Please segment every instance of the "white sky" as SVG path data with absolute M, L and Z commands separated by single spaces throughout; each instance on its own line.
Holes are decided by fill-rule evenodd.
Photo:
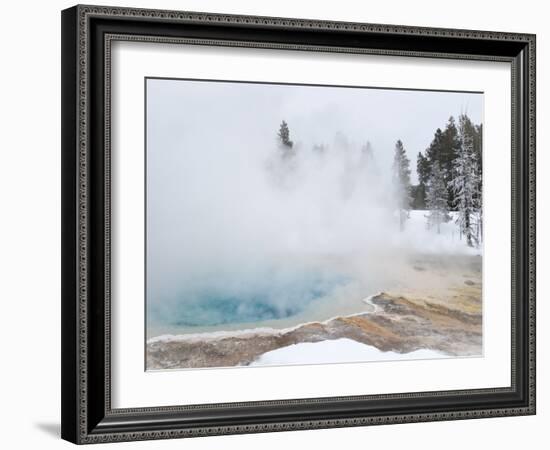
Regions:
M 207 134 L 211 145 L 218 141 L 221 146 L 230 141 L 247 143 L 243 150 L 252 148 L 251 143 L 272 145 L 281 121 L 285 120 L 289 125 L 292 140 L 307 150 L 315 143 L 332 144 L 336 133 L 343 133 L 352 144 L 360 145 L 368 140 L 372 144 L 378 165 L 383 170 L 390 170 L 396 139 L 401 139 L 411 161 L 412 181 L 416 183 L 416 158 L 419 151 L 424 151 L 430 143 L 437 128 L 444 128 L 449 116 L 457 117 L 465 111 L 476 124 L 482 123 L 483 95 L 477 93 L 445 92 L 330 87 L 176 80 L 149 79 L 147 83 L 148 95 L 148 127 L 156 146 L 163 148 L 179 145 L 184 133 L 186 143 L 192 134 L 197 140 L 197 146 Z

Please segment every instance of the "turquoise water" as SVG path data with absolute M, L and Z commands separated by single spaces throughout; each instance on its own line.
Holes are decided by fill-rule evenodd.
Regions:
M 268 325 L 273 326 L 289 324 L 288 319 L 298 318 L 309 312 L 322 309 L 324 303 L 343 287 L 349 284 L 350 280 L 345 276 L 311 272 L 306 272 L 298 276 L 284 277 L 264 277 L 246 281 L 227 280 L 222 284 L 218 278 L 215 282 L 200 283 L 192 288 L 184 288 L 174 299 L 157 302 L 148 302 L 147 314 L 148 318 L 149 336 L 167 333 L 185 333 L 202 332 L 217 329 L 228 329 L 251 328 Z
M 244 323 L 287 318 L 300 312 L 307 304 L 324 293 L 314 290 L 305 298 L 301 298 L 290 305 L 281 305 L 272 304 L 269 296 L 258 294 L 252 297 L 240 296 L 225 296 L 221 294 L 211 294 L 205 293 L 199 300 L 191 302 L 182 302 L 173 318 L 169 321 L 171 325 L 184 326 L 205 326 L 238 323 Z

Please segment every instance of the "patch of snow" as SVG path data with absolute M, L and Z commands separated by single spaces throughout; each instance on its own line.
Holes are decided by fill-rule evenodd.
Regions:
M 380 361 L 445 358 L 449 356 L 442 353 L 427 349 L 423 349 L 407 353 L 384 352 L 374 347 L 346 338 L 322 341 L 315 343 L 300 343 L 270 351 L 260 356 L 257 360 L 249 365 L 254 366 L 306 364 L 318 364 Z
M 440 234 L 433 229 L 427 229 L 427 216 L 430 212 L 426 210 L 411 210 L 409 213 L 409 219 L 405 221 L 405 228 L 402 232 L 393 234 L 392 244 L 396 247 L 437 254 L 447 254 L 452 253 L 476 255 L 482 255 L 482 244 L 479 248 L 467 247 L 465 236 L 461 236 L 459 225 L 456 222 L 458 212 L 450 212 L 451 219 L 449 222 L 440 224 Z

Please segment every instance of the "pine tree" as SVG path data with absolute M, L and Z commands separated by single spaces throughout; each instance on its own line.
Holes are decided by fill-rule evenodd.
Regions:
M 427 157 L 425 157 L 420 151 L 417 156 L 417 171 L 419 183 L 425 185 L 428 183 L 430 177 L 431 171 L 430 163 Z
M 425 157 L 420 151 L 417 156 L 417 172 L 419 183 L 414 190 L 414 209 L 426 209 L 426 188 L 430 178 L 431 174 L 431 167 L 427 157 Z
M 446 132 L 441 131 L 441 128 L 437 128 L 439 129 L 435 130 L 434 136 L 430 145 L 425 151 L 424 160 L 420 169 L 422 173 L 418 175 L 424 177 L 426 182 L 430 178 L 431 172 L 431 166 L 435 161 L 439 161 L 441 163 L 442 154 L 446 153 L 443 149 L 446 139 Z
M 472 141 L 474 158 L 476 164 L 478 181 L 477 183 L 476 200 L 478 210 L 475 217 L 476 221 L 476 234 L 478 243 L 482 238 L 482 162 L 482 140 L 483 128 L 482 124 L 476 126 L 465 113 L 464 116 L 464 126 L 465 134 L 471 137 Z
M 483 124 L 475 126 L 474 142 L 474 146 L 476 157 L 476 161 L 478 169 L 478 206 L 479 210 L 478 217 L 478 241 L 483 240 L 483 200 L 482 196 L 483 190 L 483 156 L 482 152 L 483 144 Z
M 469 119 L 464 115 L 459 116 L 459 128 L 460 150 L 453 164 L 453 172 L 454 176 L 449 183 L 455 198 L 455 205 L 458 211 L 457 223 L 460 227 L 461 233 L 465 235 L 466 239 L 467 245 L 471 247 L 478 244 L 478 234 L 476 228 L 480 215 L 481 208 L 480 181 L 479 170 L 477 166 L 472 133 L 468 129 L 468 124 Z
M 435 162 L 438 161 L 447 187 L 454 174 L 454 161 L 460 149 L 460 142 L 454 117 L 450 116 L 443 132 L 439 127 L 434 134 L 434 138 L 422 157 L 417 160 L 417 168 L 419 179 L 425 183 L 431 176 L 432 168 Z M 448 186 L 448 205 L 450 209 L 455 209 L 454 192 Z
M 410 176 L 410 162 L 406 155 L 405 149 L 401 140 L 398 140 L 396 143 L 393 164 L 393 184 L 395 192 L 395 197 L 399 214 L 400 231 L 404 229 L 405 222 L 409 216 L 410 205 L 411 201 L 410 194 L 411 187 Z
M 425 210 L 426 206 L 425 199 L 426 193 L 424 185 L 419 184 L 417 185 L 411 185 L 411 209 L 418 210 Z
M 280 126 L 278 134 L 277 133 L 280 149 L 281 147 L 283 157 L 286 158 L 294 155 L 295 151 L 293 148 L 294 144 L 292 140 L 290 140 L 290 133 L 289 128 L 287 123 L 283 120 Z
M 444 131 L 442 134 L 442 139 L 440 153 L 437 159 L 440 163 L 442 169 L 447 177 L 451 177 L 453 167 L 453 162 L 461 149 L 461 140 L 459 130 L 456 125 L 456 122 L 453 116 L 450 116 L 447 123 Z
M 366 170 L 368 176 L 372 176 L 377 174 L 378 170 L 377 169 L 376 163 L 372 146 L 369 140 L 361 147 L 360 151 L 359 166 Z
M 450 218 L 448 211 L 448 193 L 444 178 L 444 174 L 440 167 L 440 163 L 436 161 L 432 168 L 432 173 L 429 181 L 428 182 L 426 195 L 427 199 L 427 206 L 429 210 L 429 214 L 427 215 L 428 223 L 428 227 L 436 226 L 438 235 L 440 232 L 440 227 L 441 223 L 448 222 Z
M 361 148 L 361 153 L 363 161 L 372 162 L 374 158 L 373 150 L 370 141 L 367 141 Z

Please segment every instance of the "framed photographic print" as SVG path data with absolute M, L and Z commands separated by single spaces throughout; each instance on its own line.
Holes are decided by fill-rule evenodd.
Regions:
M 535 414 L 535 35 L 91 6 L 76 6 L 62 11 L 62 437 L 75 444 Z

